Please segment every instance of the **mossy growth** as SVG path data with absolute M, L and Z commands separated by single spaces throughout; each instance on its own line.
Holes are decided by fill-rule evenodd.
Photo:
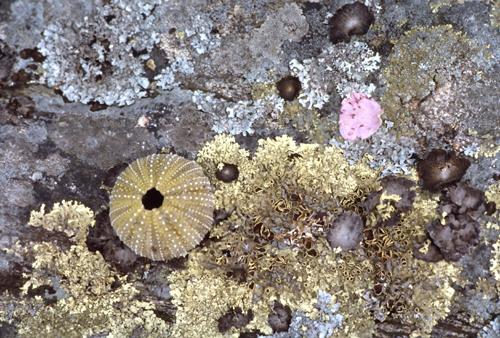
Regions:
M 43 205 L 40 211 L 33 211 L 30 224 L 52 230 L 62 231 L 72 238 L 76 239 L 75 244 L 65 251 L 50 242 L 32 243 L 23 247 L 17 246 L 24 256 L 33 257 L 32 270 L 25 275 L 27 281 L 21 289 L 24 296 L 21 300 L 9 296 L 0 302 L 0 308 L 8 310 L 0 312 L 0 319 L 15 324 L 21 337 L 32 337 L 34 332 L 40 337 L 87 337 L 104 333 L 109 337 L 128 337 L 139 326 L 151 337 L 165 336 L 169 331 L 169 326 L 154 314 L 154 304 L 137 300 L 138 290 L 128 282 L 126 276 L 121 276 L 106 263 L 99 252 L 90 252 L 85 245 L 85 240 L 89 227 L 94 224 L 92 211 L 78 202 L 63 202 L 54 204 L 52 211 L 46 213 Z M 43 290 L 53 290 L 51 298 L 43 297 Z
M 395 127 L 401 135 L 413 132 L 412 121 L 412 114 L 417 114 L 420 102 L 433 93 L 435 89 L 455 77 L 459 79 L 462 75 L 462 67 L 472 54 L 473 50 L 472 44 L 462 33 L 454 31 L 450 25 L 443 25 L 427 28 L 416 28 L 407 32 L 396 42 L 390 57 L 388 66 L 383 70 L 382 80 L 385 86 L 385 90 L 381 102 L 387 119 L 395 122 Z
M 243 314 L 251 310 L 255 317 L 245 326 L 245 331 L 258 330 L 267 335 L 273 331 L 266 320 L 275 301 L 311 318 L 321 316 L 315 305 L 320 289 L 332 295 L 340 306 L 338 312 L 344 317 L 343 325 L 335 331 L 335 336 L 342 337 L 350 336 L 369 337 L 373 334 L 376 320 L 399 320 L 412 326 L 416 335 L 429 336 L 432 326 L 447 315 L 454 291 L 450 285 L 460 269 L 449 262 L 429 263 L 413 258 L 413 244 L 425 242 L 424 224 L 436 217 L 437 200 L 412 184 L 416 195 L 411 209 L 401 212 L 394 208 L 400 197 L 381 192 L 380 203 L 368 213 L 362 205 L 371 193 L 382 191 L 377 173 L 362 161 L 355 165 L 349 165 L 338 147 L 311 144 L 297 144 L 289 137 L 261 140 L 253 157 L 239 146 L 233 137 L 221 135 L 205 145 L 199 152 L 198 161 L 214 184 L 217 208 L 232 212 L 230 217 L 215 225 L 207 242 L 189 256 L 187 270 L 175 272 L 169 277 L 173 298 L 178 310 L 173 332 L 179 336 L 197 336 L 203 331 L 215 336 L 222 336 L 217 330 L 217 320 L 233 308 L 241 308 Z M 348 251 L 330 248 L 325 238 L 325 232 L 338 215 L 346 211 L 358 213 L 366 220 L 364 238 L 356 249 Z M 215 173 L 220 163 L 238 164 L 240 174 L 237 181 L 226 183 L 216 180 Z M 387 226 L 382 223 L 398 211 L 397 224 Z M 238 331 L 232 327 L 230 334 L 237 336 Z

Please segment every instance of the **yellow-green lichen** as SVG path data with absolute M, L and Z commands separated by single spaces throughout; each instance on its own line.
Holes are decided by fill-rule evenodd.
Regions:
M 491 202 L 495 203 L 497 207 L 500 206 L 500 182 L 496 182 L 496 183 L 492 185 L 486 190 L 485 195 L 488 201 Z
M 443 261 L 431 264 L 415 260 L 414 264 L 409 264 L 410 268 L 405 269 L 407 274 L 397 269 L 394 274 L 400 279 L 408 278 L 407 290 L 404 291 L 411 296 L 408 302 L 408 308 L 405 314 L 402 318 L 404 323 L 411 323 L 418 328 L 411 333 L 411 337 L 429 337 L 432 330 L 439 320 L 445 318 L 449 312 L 450 305 L 455 291 L 451 285 L 453 281 L 459 275 L 459 268 L 452 264 Z
M 200 334 L 202 329 L 216 337 L 221 335 L 217 329 L 217 320 L 231 308 L 240 307 L 245 312 L 251 309 L 256 316 L 244 329 L 256 329 L 266 334 L 271 332 L 266 320 L 275 300 L 313 319 L 321 316 L 314 305 L 320 290 L 330 293 L 340 306 L 338 312 L 345 318 L 342 327 L 334 332 L 337 337 L 370 337 L 375 327 L 373 312 L 377 306 L 382 317 L 400 320 L 415 328 L 415 333 L 427 337 L 438 320 L 446 316 L 454 292 L 450 285 L 458 273 L 458 268 L 451 263 L 441 262 L 436 264 L 420 261 L 413 257 L 413 244 L 426 242 L 424 225 L 436 218 L 437 199 L 417 189 L 412 209 L 402 214 L 399 223 L 392 227 L 381 226 L 377 221 L 391 217 L 397 212 L 393 207 L 399 196 L 382 193 L 381 202 L 367 218 L 366 230 L 372 231 L 372 240 L 365 239 L 360 248 L 353 251 L 331 250 L 323 235 L 337 215 L 344 210 L 363 213 L 362 202 L 372 192 L 381 190 L 377 172 L 368 167 L 362 162 L 353 166 L 348 164 L 339 148 L 331 146 L 326 147 L 313 144 L 297 144 L 289 137 L 261 140 L 253 156 L 238 146 L 233 137 L 220 135 L 202 148 L 197 159 L 215 185 L 218 208 L 234 211 L 231 216 L 214 227 L 211 233 L 211 241 L 191 254 L 187 270 L 173 273 L 170 278 L 175 303 L 179 310 L 174 329 L 175 335 L 190 336 Z M 214 174 L 219 163 L 238 163 L 240 175 L 236 182 L 224 183 L 217 180 Z M 381 284 L 385 293 L 374 295 L 374 284 Z M 378 299 L 375 307 L 371 297 Z M 237 337 L 237 330 L 232 330 L 231 334 Z M 203 317 L 202 326 L 196 321 Z
M 385 113 L 388 119 L 394 121 L 396 129 L 402 134 L 413 132 L 412 123 L 412 114 L 417 114 L 420 102 L 431 94 L 439 86 L 450 80 L 452 76 L 460 76 L 460 66 L 468 59 L 473 49 L 472 45 L 462 33 L 454 31 L 450 25 L 442 25 L 428 28 L 416 28 L 405 33 L 396 43 L 389 59 L 389 63 L 383 72 L 383 78 L 386 88 L 381 101 Z
M 491 22 L 491 26 L 496 29 L 500 28 L 500 1 L 498 0 L 492 0 L 491 10 L 490 14 Z
M 222 336 L 217 327 L 217 320 L 231 308 L 239 307 L 245 311 L 252 307 L 252 294 L 250 289 L 237 283 L 214 270 L 203 266 L 203 256 L 198 253 L 191 254 L 186 270 L 175 272 L 169 276 L 173 301 L 177 308 L 175 323 L 172 328 L 172 337 L 217 337 Z M 270 332 L 266 322 L 268 310 L 266 304 L 262 304 L 263 308 L 259 309 L 251 325 L 266 332 Z
M 42 204 L 40 211 L 32 211 L 30 216 L 29 225 L 36 227 L 42 227 L 48 230 L 63 232 L 72 240 L 80 243 L 85 240 L 89 227 L 94 226 L 94 214 L 89 208 L 75 201 L 63 201 L 60 203 L 56 202 L 50 212 L 46 213 L 45 208 L 45 204 Z
M 32 337 L 34 332 L 40 337 L 88 337 L 98 334 L 106 334 L 110 337 L 127 337 L 138 327 L 142 327 L 149 337 L 163 337 L 169 332 L 168 326 L 154 314 L 155 308 L 153 304 L 136 299 L 139 292 L 133 285 L 127 282 L 126 276 L 121 276 L 106 263 L 99 252 L 90 252 L 85 244 L 88 228 L 94 224 L 92 211 L 78 202 L 65 202 L 55 204 L 51 212 L 46 213 L 43 205 L 40 211 L 33 211 L 30 224 L 52 230 L 62 231 L 76 239 L 75 245 L 64 251 L 51 242 L 31 243 L 20 250 L 34 258 L 31 272 L 24 275 L 28 279 L 21 289 L 24 298 L 17 300 L 11 297 L 0 307 L 14 307 L 15 311 L 0 313 L 1 318 L 16 324 L 20 337 Z M 58 295 L 52 304 L 47 304 L 41 295 L 29 296 L 34 291 L 45 287 L 53 288 Z
M 427 263 L 414 258 L 413 251 L 417 243 L 421 246 L 419 251 L 424 252 L 429 243 L 426 239 L 424 228 L 425 224 L 436 218 L 435 210 L 438 204 L 437 198 L 418 191 L 412 209 L 402 215 L 397 225 L 389 227 L 381 227 L 376 220 L 392 217 L 394 212 L 386 202 L 398 199 L 394 196 L 381 196 L 381 202 L 367 220 L 367 226 L 365 230 L 370 232 L 370 239 L 365 240 L 365 248 L 374 265 L 374 278 L 380 293 L 377 297 L 379 301 L 378 318 L 392 318 L 415 328 L 411 335 L 425 337 L 429 336 L 433 326 L 448 313 L 454 291 L 451 285 L 452 281 L 457 278 L 459 271 L 458 267 L 447 262 Z
M 497 283 L 500 287 L 500 239 L 498 239 L 494 245 L 493 243 L 493 247 L 492 258 L 490 264 L 490 270 L 492 274 L 496 280 Z

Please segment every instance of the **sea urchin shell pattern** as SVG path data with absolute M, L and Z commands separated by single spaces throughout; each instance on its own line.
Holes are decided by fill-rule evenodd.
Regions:
M 111 224 L 122 241 L 139 255 L 147 257 L 153 260 L 166 260 L 184 255 L 201 241 L 210 228 L 213 222 L 214 200 L 211 186 L 201 167 L 196 162 L 188 160 L 176 155 L 167 155 L 155 154 L 137 160 L 120 174 L 110 196 L 110 214 Z

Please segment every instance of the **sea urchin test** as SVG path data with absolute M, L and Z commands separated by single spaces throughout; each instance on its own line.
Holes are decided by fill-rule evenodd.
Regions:
M 209 181 L 197 163 L 176 155 L 155 154 L 137 160 L 130 164 L 119 176 L 110 196 L 110 214 L 111 224 L 122 241 L 139 255 L 147 257 L 153 260 L 166 260 L 176 257 L 183 256 L 200 242 L 212 226 L 214 206 L 215 201 Z

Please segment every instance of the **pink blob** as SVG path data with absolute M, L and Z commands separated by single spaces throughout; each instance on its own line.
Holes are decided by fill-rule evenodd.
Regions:
M 382 123 L 380 116 L 383 112 L 381 106 L 374 100 L 362 93 L 353 92 L 350 96 L 342 101 L 341 110 L 339 117 L 339 130 L 342 137 L 347 140 L 353 141 L 359 138 L 361 139 L 365 139 L 371 136 L 378 130 Z

